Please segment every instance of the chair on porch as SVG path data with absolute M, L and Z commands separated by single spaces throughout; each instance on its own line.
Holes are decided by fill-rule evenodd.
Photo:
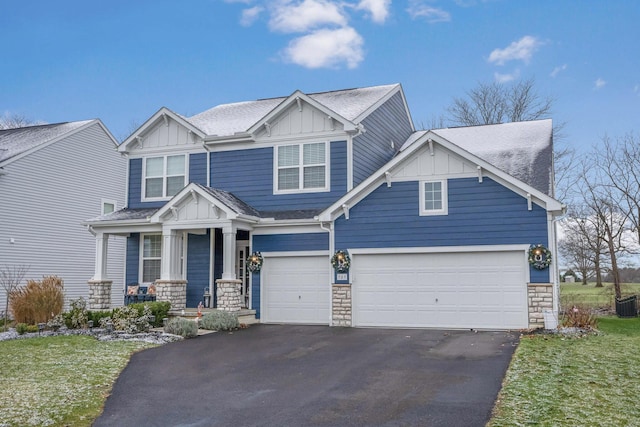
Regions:
M 142 286 L 137 283 L 132 283 L 127 286 L 127 290 L 124 303 L 127 305 L 134 303 L 152 301 L 156 301 L 156 289 L 154 284 L 148 286 Z

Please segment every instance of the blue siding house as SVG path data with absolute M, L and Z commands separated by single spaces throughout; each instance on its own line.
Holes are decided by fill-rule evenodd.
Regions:
M 565 208 L 554 197 L 551 120 L 416 131 L 400 84 L 305 94 L 296 90 L 290 96 L 220 105 L 188 118 L 163 107 L 118 147 L 129 159 L 126 208 L 87 221 L 96 236 L 99 255 L 108 253 L 109 235 L 127 236 L 126 283 L 155 284 L 158 299 L 170 301 L 174 310 L 196 307 L 209 294 L 212 308 L 256 315 L 260 322 L 366 327 L 410 327 L 520 329 L 543 326 L 545 317 L 557 314 L 557 281 L 555 219 Z M 106 271 L 106 256 L 97 256 L 96 271 Z

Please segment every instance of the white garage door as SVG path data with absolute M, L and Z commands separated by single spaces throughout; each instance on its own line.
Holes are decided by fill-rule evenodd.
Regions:
M 526 328 L 528 324 L 527 306 L 526 263 L 524 252 L 482 252 L 478 253 L 463 253 L 355 255 L 353 261 L 353 321 L 355 326 L 424 327 L 498 329 Z
M 271 257 L 265 260 L 262 271 L 262 322 L 271 323 L 329 324 L 330 300 L 330 274 L 328 256 L 305 256 L 295 258 L 287 257 L 283 258 Z

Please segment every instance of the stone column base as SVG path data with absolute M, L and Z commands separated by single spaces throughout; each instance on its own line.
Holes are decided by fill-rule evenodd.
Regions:
M 235 279 L 216 279 L 217 291 L 217 309 L 220 310 L 233 312 L 240 311 L 242 307 L 242 300 L 240 292 L 242 281 Z
M 549 283 L 528 283 L 528 318 L 529 328 L 540 328 L 544 327 L 544 310 L 548 309 L 553 311 L 553 284 Z
M 156 301 L 166 301 L 170 302 L 172 311 L 173 310 L 186 308 L 186 294 L 187 280 L 155 280 L 156 290 Z
M 89 290 L 88 307 L 89 310 L 103 310 L 111 308 L 111 298 L 112 280 L 92 280 L 94 279 L 88 281 Z
M 332 326 L 352 327 L 352 307 L 351 284 L 332 284 Z

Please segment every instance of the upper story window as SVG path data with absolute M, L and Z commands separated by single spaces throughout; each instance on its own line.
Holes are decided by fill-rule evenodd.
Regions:
M 437 181 L 424 181 L 420 183 L 420 215 L 447 215 L 448 210 L 447 180 L 439 180 Z
M 327 161 L 328 157 L 328 143 L 322 142 L 318 143 L 312 143 L 276 146 L 275 148 L 276 154 L 275 156 L 276 162 L 274 174 L 276 193 L 285 193 L 307 191 L 323 191 L 329 189 L 328 180 L 328 166 Z
M 146 158 L 144 162 L 144 180 L 143 187 L 144 191 L 143 196 L 144 199 L 155 199 L 170 198 L 179 192 L 186 184 L 186 155 L 171 155 L 173 156 L 152 157 Z

